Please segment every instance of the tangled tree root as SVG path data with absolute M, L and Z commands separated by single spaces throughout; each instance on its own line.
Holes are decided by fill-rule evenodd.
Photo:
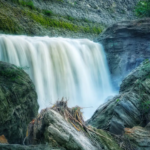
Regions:
M 85 124 L 81 110 L 82 108 L 78 106 L 71 108 L 70 109 L 67 105 L 67 100 L 63 100 L 65 99 L 63 97 L 61 100 L 56 102 L 52 107 L 44 109 L 41 112 L 34 121 L 33 119 L 28 126 L 28 128 L 26 136 L 23 142 L 23 144 L 28 144 L 26 145 L 35 144 L 39 143 L 42 139 L 41 137 L 43 136 L 42 129 L 43 123 L 42 125 L 42 120 L 45 114 L 45 112 L 47 109 L 51 109 L 55 111 L 61 115 L 65 120 L 73 126 L 76 130 L 81 132 L 87 136 L 92 139 L 93 134 L 101 137 L 106 139 L 110 141 L 112 141 L 111 139 L 106 137 L 95 130 L 95 131 L 90 127 L 86 126 Z M 39 134 L 40 134 L 42 135 L 39 136 Z M 37 134 L 38 133 L 38 136 Z
M 74 128 L 78 131 L 82 130 L 90 135 L 88 131 L 90 131 L 94 133 L 111 141 L 111 139 L 107 138 L 99 133 L 94 131 L 90 128 L 86 126 L 82 115 L 81 109 L 84 109 L 78 106 L 72 108 L 68 108 L 67 104 L 67 100 L 65 101 L 63 97 L 61 100 L 62 101 L 57 101 L 56 104 L 51 107 L 51 109 L 52 109 L 57 112 L 62 116 L 63 116 L 66 121 L 73 125 Z

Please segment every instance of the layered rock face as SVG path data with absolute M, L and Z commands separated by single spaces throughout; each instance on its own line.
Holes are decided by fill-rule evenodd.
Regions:
M 87 124 L 91 125 L 99 129 L 103 129 L 108 130 L 113 133 L 115 134 L 122 135 L 124 134 L 124 129 L 127 128 L 131 128 L 135 126 L 139 126 L 144 127 L 147 125 L 147 129 L 143 129 L 143 128 L 139 129 L 138 127 L 134 130 L 133 134 L 129 135 L 130 139 L 135 142 L 134 143 L 138 149 L 146 148 L 148 149 L 150 148 L 150 144 L 148 144 L 150 137 L 144 132 L 150 132 L 149 128 L 150 116 L 150 92 L 149 94 L 150 88 L 150 64 L 149 60 L 148 60 L 143 63 L 126 77 L 123 81 L 120 88 L 120 94 L 115 97 L 103 105 L 99 107 L 90 120 L 87 121 Z M 147 139 L 147 143 L 143 144 L 140 144 L 140 140 L 144 140 L 145 136 Z M 141 134 L 138 134 L 139 130 L 141 130 Z
M 150 19 L 143 19 L 141 20 L 130 21 L 126 21 L 115 24 L 107 29 L 103 34 L 99 36 L 99 37 L 96 41 L 100 42 L 102 43 L 107 54 L 107 58 L 111 74 L 112 74 L 112 79 L 117 89 L 119 86 L 122 80 L 128 73 L 134 69 L 144 60 L 150 57 Z
M 16 67 L 15 66 L 4 62 L 0 62 L 0 135 L 5 135 L 9 143 L 22 143 L 26 135 L 27 126 L 30 121 L 37 115 L 39 106 L 38 107 L 37 98 L 37 94 L 36 94 L 34 86 L 28 75 L 21 69 Z
M 77 19 L 86 19 L 90 21 L 96 22 L 107 25 L 110 25 L 118 21 L 129 20 L 134 19 L 135 17 L 134 12 L 134 8 L 137 3 L 140 0 L 111 0 L 107 1 L 99 0 L 74 0 L 76 1 L 70 0 L 55 0 L 45 1 L 41 0 L 37 1 L 38 0 L 33 0 L 35 6 L 41 9 L 46 9 L 50 10 L 55 13 L 59 15 L 68 16 L 70 16 Z

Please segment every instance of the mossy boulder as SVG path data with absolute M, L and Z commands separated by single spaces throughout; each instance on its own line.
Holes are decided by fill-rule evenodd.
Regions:
M 8 63 L 2 62 L 0 60 L 0 135 L 5 135 L 9 143 L 22 143 L 26 135 L 27 126 L 32 119 L 37 115 L 39 106 L 38 107 L 37 99 L 37 95 L 35 91 L 35 88 L 31 80 L 27 74 L 23 71 L 23 69 L 18 68 L 15 66 Z

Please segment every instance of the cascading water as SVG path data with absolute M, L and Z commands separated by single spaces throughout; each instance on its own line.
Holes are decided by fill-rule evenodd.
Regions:
M 111 94 L 112 94 L 112 90 L 109 77 L 108 69 L 106 61 L 104 52 L 102 46 L 89 40 L 85 39 L 72 39 L 60 38 L 38 37 L 18 36 L 4 35 L 0 35 L 0 60 L 22 67 L 28 66 L 30 68 L 25 70 L 28 73 L 35 85 L 38 96 L 38 102 L 40 106 L 40 110 L 46 107 L 48 107 L 55 103 L 55 101 L 63 97 L 67 97 L 69 100 L 68 102 L 70 106 L 91 107 L 87 109 L 83 109 L 85 118 L 89 118 L 99 105 L 103 103 L 105 98 Z

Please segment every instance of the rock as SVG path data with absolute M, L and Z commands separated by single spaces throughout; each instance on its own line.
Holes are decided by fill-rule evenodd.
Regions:
M 138 150 L 149 150 L 150 148 L 150 130 L 149 130 L 145 128 L 139 127 L 141 126 L 138 126 L 134 127 L 132 129 L 128 128 L 125 128 L 125 134 L 126 134 L 128 138 L 134 146 L 135 149 Z
M 81 38 L 89 38 L 93 40 L 93 38 L 97 37 L 100 32 L 109 25 L 111 25 L 116 22 L 126 20 L 131 20 L 136 18 L 134 11 L 133 11 L 135 6 L 139 0 L 111 0 L 107 1 L 97 0 L 77 0 L 73 1 L 69 0 L 30 0 L 30 5 L 24 5 L 28 0 L 24 0 L 25 2 L 24 4 L 19 0 L 0 0 L 0 11 L 1 9 L 0 18 L 0 33 L 5 34 L 16 34 L 44 36 L 48 35 L 49 36 L 54 37 Z M 35 9 L 26 9 L 27 7 L 33 8 Z M 44 11 L 50 14 L 45 15 Z M 48 23 L 50 18 L 51 25 Z M 44 22 L 48 22 L 46 26 Z M 76 28 L 80 29 L 77 32 Z M 19 2 L 19 5 L 15 3 Z M 63 24 L 60 23 L 63 22 Z
M 48 1 L 38 0 L 40 1 L 33 0 L 35 7 L 37 7 L 41 9 L 45 9 L 50 10 L 55 14 L 63 16 L 70 16 L 73 18 L 75 18 L 81 21 L 81 20 L 85 19 L 89 21 L 96 22 L 101 24 L 110 25 L 116 22 L 117 21 L 130 20 L 136 18 L 136 17 L 133 10 L 134 10 L 135 5 L 137 4 L 139 0 L 129 0 L 131 1 L 125 0 L 112 0 L 106 1 L 88 0 L 76 0 L 75 2 L 71 2 L 70 0 L 57 1 L 53 0 Z
M 109 150 L 121 150 L 121 149 L 113 137 L 107 132 L 90 127 L 89 128 L 95 132 L 91 132 L 89 129 L 88 132 L 84 132 L 84 128 L 81 128 L 81 131 L 76 125 L 72 123 L 72 124 L 65 120 L 60 114 L 53 110 L 49 108 L 42 110 L 40 114 L 34 121 L 30 123 L 28 130 L 28 136 L 26 139 L 26 143 L 28 144 L 32 144 L 36 145 L 40 143 L 43 144 L 47 143 L 51 145 L 53 147 L 62 147 L 66 149 L 67 150 L 102 150 L 100 149 Z M 95 134 L 96 131 L 99 134 Z
M 54 149 L 49 146 L 50 145 L 36 145 L 28 146 L 16 144 L 0 144 L 0 150 L 66 150 L 64 149 Z
M 37 115 L 39 106 L 38 107 L 37 99 L 37 95 L 35 91 L 34 85 L 29 77 L 23 70 L 18 68 L 13 65 L 3 62 L 0 61 L 0 135 L 4 135 L 7 139 L 9 143 L 22 143 L 26 135 L 27 126 L 32 119 Z
M 116 88 L 118 90 L 122 80 L 130 72 L 134 69 L 143 61 L 148 58 L 150 58 L 150 40 L 149 42 L 150 36 L 150 19 L 148 18 L 149 19 L 145 19 L 130 21 L 125 21 L 117 23 L 111 26 L 104 31 L 96 40 L 98 42 L 102 43 L 106 52 L 109 66 L 112 77 L 113 82 Z
M 123 81 L 121 85 L 120 92 L 119 94 L 98 108 L 92 117 L 87 122 L 88 125 L 91 125 L 99 129 L 104 129 L 109 131 L 115 134 L 122 135 L 123 135 L 124 131 L 124 128 L 132 128 L 132 127 L 140 125 L 140 126 L 144 127 L 149 123 L 150 109 L 150 92 L 149 94 L 150 88 L 150 62 L 148 61 L 147 61 L 143 63 L 127 76 Z

